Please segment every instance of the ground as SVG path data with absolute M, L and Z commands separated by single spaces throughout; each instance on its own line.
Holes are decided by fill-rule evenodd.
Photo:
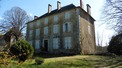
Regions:
M 35 64 L 35 60 L 33 59 L 29 59 L 24 62 L 25 63 L 19 64 L 16 62 L 18 61 L 13 61 L 12 63 L 7 65 L 6 67 L 9 68 L 122 68 L 122 57 L 109 57 L 105 56 L 89 55 L 75 55 L 73 56 L 68 56 L 60 57 L 56 57 L 44 58 L 44 62 L 43 63 L 39 65 Z M 0 67 L 1 68 L 5 67 L 1 64 Z

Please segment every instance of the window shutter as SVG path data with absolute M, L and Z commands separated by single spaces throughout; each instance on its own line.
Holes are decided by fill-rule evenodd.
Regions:
M 69 21 L 68 23 L 68 32 L 72 31 L 71 30 L 71 25 Z
M 68 37 L 68 47 L 70 50 L 71 46 L 71 37 Z
M 63 31 L 64 33 L 66 29 L 65 28 L 65 22 L 63 25 Z

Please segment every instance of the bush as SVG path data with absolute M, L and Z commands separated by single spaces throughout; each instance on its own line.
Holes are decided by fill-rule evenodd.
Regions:
M 22 61 L 24 61 L 29 58 L 32 57 L 34 50 L 32 46 L 33 45 L 31 45 L 25 40 L 20 40 L 18 41 L 14 44 L 11 46 L 10 51 L 11 53 L 19 58 L 19 62 Z
M 35 64 L 42 64 L 44 61 L 44 59 L 39 57 L 35 57 Z
M 122 33 L 120 34 L 119 34 L 115 36 L 113 36 L 109 43 L 108 49 L 107 47 L 108 52 L 113 53 L 117 55 L 122 55 Z

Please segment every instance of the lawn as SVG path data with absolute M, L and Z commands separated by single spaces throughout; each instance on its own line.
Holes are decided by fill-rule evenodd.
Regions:
M 4 67 L 9 68 L 122 68 L 122 58 L 120 57 L 114 57 L 116 58 L 110 57 L 101 56 L 91 55 L 76 55 L 74 56 L 68 56 L 62 57 L 44 58 L 44 63 L 43 63 L 39 65 L 35 64 L 35 60 L 33 59 L 26 60 L 24 63 L 20 64 L 17 63 L 17 61 L 13 61 L 13 62 L 5 66 L 1 65 L 0 65 L 1 67 L 0 68 L 6 68 Z

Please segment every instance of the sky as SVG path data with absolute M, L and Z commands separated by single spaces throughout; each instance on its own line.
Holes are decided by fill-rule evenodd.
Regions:
M 1 20 L 4 18 L 2 17 L 5 11 L 8 10 L 9 10 L 13 7 L 17 6 L 21 8 L 27 12 L 28 14 L 28 15 L 32 16 L 32 17 L 36 15 L 36 16 L 40 16 L 46 13 L 47 13 L 48 8 L 48 4 L 51 4 L 52 6 L 52 10 L 56 9 L 57 7 L 57 0 L 7 0 L 2 0 L 0 3 L 0 20 Z M 91 13 L 92 17 L 96 20 L 95 23 L 95 27 L 96 35 L 100 34 L 99 35 L 101 36 L 99 37 L 102 41 L 103 39 L 103 46 L 105 46 L 108 42 L 113 34 L 114 34 L 114 31 L 107 28 L 105 28 L 109 26 L 103 25 L 101 24 L 102 22 L 100 19 L 102 8 L 105 2 L 103 1 L 105 0 L 83 0 L 84 8 L 85 11 L 86 9 L 86 4 L 90 4 L 91 8 Z M 80 0 L 58 0 L 59 1 L 61 2 L 61 6 L 65 6 L 69 4 L 74 4 L 75 6 L 79 6 L 80 4 Z M 97 36 L 95 36 L 97 37 L 99 36 Z

